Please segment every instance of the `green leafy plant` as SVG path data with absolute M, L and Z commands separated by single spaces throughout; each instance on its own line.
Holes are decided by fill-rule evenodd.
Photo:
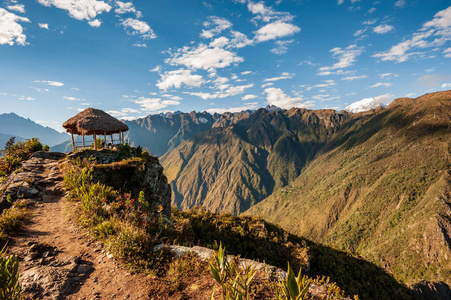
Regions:
M 276 300 L 300 300 L 305 299 L 308 293 L 309 288 L 312 282 L 312 280 L 302 275 L 300 270 L 296 278 L 295 275 L 288 262 L 288 270 L 286 279 L 279 284 L 276 288 Z
M 0 299 L 10 299 L 8 300 L 22 299 L 21 294 L 21 287 L 19 283 L 19 276 L 18 271 L 19 265 L 19 261 L 14 254 L 10 255 L 6 255 L 6 244 L 0 252 Z
M 243 276 L 240 272 L 234 265 L 229 262 L 225 249 L 221 242 L 218 250 L 214 257 L 215 265 L 210 262 L 210 269 L 214 279 L 221 286 L 223 299 L 226 300 L 245 300 L 249 299 L 250 295 L 249 291 L 250 285 L 256 274 L 252 269 L 248 268 L 245 271 Z M 214 299 L 214 288 L 211 294 L 211 299 Z

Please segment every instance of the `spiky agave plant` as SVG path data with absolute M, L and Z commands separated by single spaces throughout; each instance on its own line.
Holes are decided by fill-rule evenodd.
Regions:
M 300 300 L 304 299 L 307 294 L 312 281 L 312 280 L 302 275 L 300 270 L 296 278 L 295 275 L 288 262 L 288 272 L 286 279 L 279 284 L 276 288 L 276 300 Z
M 251 283 L 256 273 L 251 268 L 247 268 L 244 272 L 244 275 L 231 264 L 229 263 L 225 249 L 220 241 L 220 245 L 218 251 L 215 255 L 214 258 L 216 266 L 210 263 L 210 269 L 215 280 L 221 287 L 224 300 L 248 300 L 250 296 L 249 289 Z M 214 288 L 211 294 L 211 299 L 214 299 Z
M 21 287 L 19 283 L 19 273 L 18 275 L 19 262 L 17 258 L 14 254 L 6 255 L 6 244 L 0 252 L 0 299 L 9 299 L 14 300 L 23 299 L 20 295 L 21 291 Z

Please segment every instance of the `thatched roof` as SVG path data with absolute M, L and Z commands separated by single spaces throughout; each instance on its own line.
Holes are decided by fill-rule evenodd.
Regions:
M 88 108 L 63 123 L 63 126 L 66 130 L 66 132 L 79 135 L 91 135 L 96 134 L 100 135 L 105 133 L 108 134 L 118 133 L 128 131 L 128 126 L 105 112 L 101 110 L 92 108 Z

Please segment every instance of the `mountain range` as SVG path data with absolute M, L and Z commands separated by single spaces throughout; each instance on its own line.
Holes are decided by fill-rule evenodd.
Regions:
M 15 136 L 17 141 L 25 139 L 34 137 L 38 137 L 42 143 L 51 146 L 55 145 L 67 140 L 70 136 L 65 133 L 61 133 L 51 128 L 43 126 L 29 119 L 21 117 L 14 113 L 5 113 L 0 115 L 0 150 L 6 142 L 10 137 Z
M 340 249 L 356 253 L 386 269 L 399 280 L 411 284 L 424 280 L 451 283 L 451 90 L 423 95 L 417 98 L 398 98 L 385 108 L 380 106 L 372 110 L 358 113 L 342 111 L 297 109 L 270 111 L 261 109 L 234 123 L 200 132 L 165 154 L 161 160 L 173 191 L 173 204 L 183 209 L 202 205 L 209 210 L 254 215 L 280 225 L 291 232 Z
M 294 233 L 335 248 L 355 253 L 390 272 L 397 280 L 412 285 L 420 283 L 436 290 L 451 283 L 451 91 L 443 91 L 414 98 L 398 98 L 386 107 L 367 101 L 341 111 L 294 108 L 287 110 L 271 107 L 237 113 L 211 114 L 204 112 L 184 113 L 180 112 L 152 115 L 133 121 L 125 121 L 130 128 L 127 137 L 133 144 L 148 148 L 151 153 L 160 157 L 173 192 L 172 204 L 185 210 L 202 205 L 212 211 L 259 216 Z M 29 137 L 22 132 L 14 131 L 18 136 Z

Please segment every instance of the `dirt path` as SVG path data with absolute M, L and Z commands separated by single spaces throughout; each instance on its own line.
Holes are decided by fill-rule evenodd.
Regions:
M 20 278 L 25 292 L 34 299 L 149 299 L 149 281 L 144 275 L 131 275 L 128 270 L 121 268 L 110 254 L 101 249 L 101 245 L 88 239 L 69 218 L 72 204 L 62 196 L 62 177 L 57 164 L 60 156 L 49 153 L 34 156 L 24 164 L 24 176 L 20 173 L 15 176 L 28 177 L 24 182 L 33 182 L 30 187 L 40 192 L 34 193 L 31 201 L 35 203 L 31 208 L 32 213 L 31 220 L 18 235 L 10 241 L 9 249 L 18 255 L 21 261 L 20 266 Z

